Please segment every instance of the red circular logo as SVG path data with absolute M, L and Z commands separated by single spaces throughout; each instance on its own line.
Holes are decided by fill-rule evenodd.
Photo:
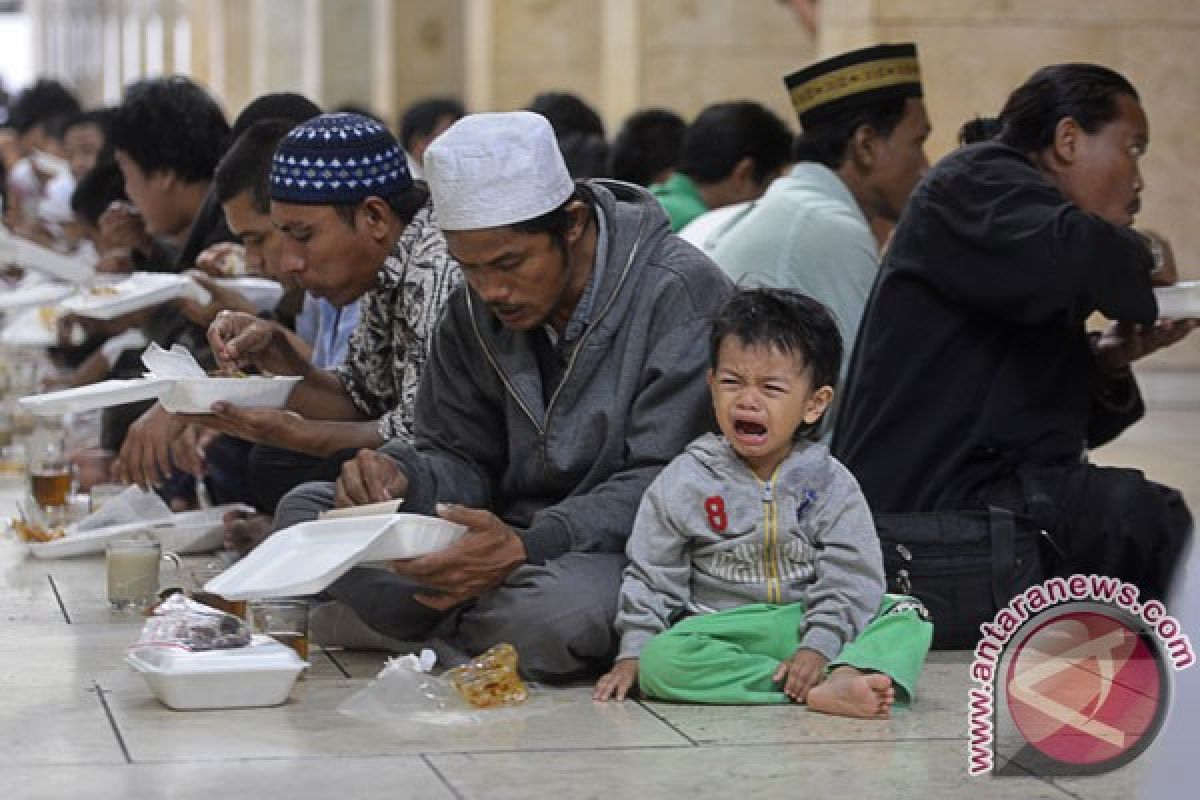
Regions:
M 1132 759 L 1151 743 L 1161 723 L 1169 691 L 1159 655 L 1146 636 L 1115 615 L 1097 611 L 1072 610 L 1057 615 L 1037 627 L 1020 643 L 1008 666 L 1006 694 L 1012 720 L 1030 746 L 1061 764 L 1100 769 L 1113 768 Z

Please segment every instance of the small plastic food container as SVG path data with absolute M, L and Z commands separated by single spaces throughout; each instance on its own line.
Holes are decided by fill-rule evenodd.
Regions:
M 1179 319 L 1200 318 L 1200 281 L 1186 281 L 1170 286 L 1153 289 L 1158 305 L 1159 317 L 1165 319 Z
M 279 705 L 285 702 L 298 676 L 307 665 L 292 649 L 268 637 L 255 635 L 249 647 L 197 652 L 166 646 L 148 646 L 131 649 L 126 657 L 126 662 L 143 676 L 155 697 L 168 707 L 177 710 L 266 707 Z
M 174 380 L 171 385 L 159 398 L 163 407 L 173 413 L 209 413 L 214 402 L 223 401 L 245 408 L 279 408 L 285 406 L 288 398 L 295 385 L 303 379 L 299 376 L 248 376 L 244 377 L 224 377 L 186 378 Z

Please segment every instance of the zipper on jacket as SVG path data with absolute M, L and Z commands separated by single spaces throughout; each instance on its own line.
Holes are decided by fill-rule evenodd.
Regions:
M 764 539 L 763 551 L 764 567 L 764 576 L 766 580 L 766 602 L 771 603 L 782 603 L 781 570 L 779 563 L 778 507 L 774 497 L 774 486 L 782 465 L 781 463 L 768 481 L 762 482 L 762 492 Z
M 585 329 L 572 351 L 566 368 L 546 407 L 545 421 L 547 429 L 551 414 L 560 393 L 570 377 L 579 354 L 590 335 L 606 316 L 619 294 L 630 272 L 635 259 L 639 252 L 645 225 L 646 217 L 645 212 L 639 212 L 638 231 L 626 262 L 617 283 L 600 313 L 594 319 Z
M 475 317 L 471 290 L 469 286 L 464 294 L 474 334 L 490 365 L 500 377 L 508 392 L 518 404 L 538 433 L 544 475 L 548 474 L 548 427 L 550 414 L 561 391 L 572 373 L 578 354 L 591 333 L 609 312 L 625 282 L 640 248 L 645 229 L 646 217 L 644 211 L 640 211 L 638 229 L 631 251 L 617 283 L 600 313 L 587 327 L 573 350 L 565 371 L 547 405 L 543 424 L 539 422 L 513 386 L 509 378 L 494 356 L 489 346 L 482 336 Z

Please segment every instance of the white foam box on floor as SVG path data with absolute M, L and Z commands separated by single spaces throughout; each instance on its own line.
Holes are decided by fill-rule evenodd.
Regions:
M 292 649 L 266 636 L 256 635 L 249 647 L 193 652 L 174 647 L 150 646 L 131 649 L 126 658 L 127 663 L 142 675 L 154 696 L 168 707 L 177 710 L 188 710 L 277 706 L 285 702 L 298 676 L 307 665 Z

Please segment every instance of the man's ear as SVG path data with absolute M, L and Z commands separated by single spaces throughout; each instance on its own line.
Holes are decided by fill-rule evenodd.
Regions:
M 834 397 L 834 391 L 831 386 L 825 385 L 816 390 L 809 398 L 804 415 L 804 422 L 808 425 L 816 424 L 829 407 Z
M 156 183 L 159 190 L 165 193 L 171 191 L 177 183 L 177 176 L 173 171 L 167 170 L 161 170 L 152 174 L 151 179 Z
M 359 216 L 363 220 L 366 230 L 370 236 L 378 241 L 382 241 L 388 238 L 388 232 L 390 213 L 390 208 L 382 198 L 371 196 L 364 200 L 359 210 Z
M 877 159 L 877 150 L 880 143 L 880 137 L 877 131 L 870 124 L 862 124 L 855 130 L 847 145 L 848 150 L 847 157 L 860 171 L 868 171 L 872 169 Z
M 1082 131 L 1077 121 L 1071 117 L 1064 117 L 1055 125 L 1054 137 L 1052 147 L 1052 154 L 1056 161 L 1068 165 L 1074 163 Z
M 566 232 L 565 238 L 568 243 L 573 244 L 581 238 L 586 229 L 590 211 L 588 205 L 579 200 L 573 200 L 565 208 L 571 219 L 571 223 Z
M 758 182 L 755 178 L 755 163 L 753 159 L 748 156 L 739 160 L 735 165 L 730 174 L 730 177 L 737 186 L 758 186 Z

